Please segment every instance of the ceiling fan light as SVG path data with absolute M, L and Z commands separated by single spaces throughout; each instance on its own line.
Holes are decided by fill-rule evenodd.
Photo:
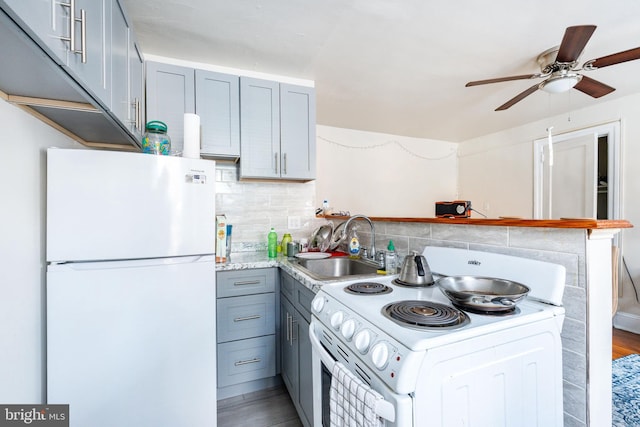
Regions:
M 579 83 L 582 78 L 582 75 L 576 74 L 567 74 L 563 75 L 553 76 L 544 81 L 540 83 L 539 88 L 549 93 L 553 93 L 553 94 L 565 92 L 569 90 Z

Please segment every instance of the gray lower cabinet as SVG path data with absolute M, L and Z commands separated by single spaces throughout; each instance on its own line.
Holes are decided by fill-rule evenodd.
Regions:
M 292 85 L 247 77 L 240 77 L 240 104 L 241 130 L 240 175 L 244 178 L 259 178 L 301 180 L 315 179 L 315 123 L 316 119 L 315 104 L 315 88 Z
M 311 305 L 314 293 L 307 288 L 287 273 L 281 272 L 280 322 L 281 326 L 280 338 L 281 354 L 281 375 L 303 424 L 311 427 L 313 416 L 312 373 L 311 345 L 308 335 Z
M 276 384 L 277 351 L 276 344 L 276 311 L 278 269 L 274 268 L 256 269 L 218 272 L 216 278 L 217 302 L 216 312 L 217 326 L 217 382 L 219 399 L 225 398 L 265 388 Z

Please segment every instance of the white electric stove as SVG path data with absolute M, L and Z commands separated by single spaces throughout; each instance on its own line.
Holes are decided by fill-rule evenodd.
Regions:
M 492 253 L 439 247 L 426 247 L 423 253 L 436 279 L 440 275 L 469 275 L 507 279 L 527 285 L 531 290 L 527 298 L 513 308 L 497 314 L 469 312 L 453 305 L 437 286 L 407 287 L 396 284 L 394 276 L 382 276 L 366 280 L 352 280 L 324 285 L 313 300 L 310 336 L 314 349 L 314 426 L 328 426 L 327 384 L 331 381 L 329 365 L 336 361 L 340 362 L 365 383 L 384 397 L 380 412 L 387 426 L 417 427 L 428 426 L 562 426 L 562 351 L 560 337 L 564 316 L 561 303 L 565 279 L 565 267 L 550 263 Z

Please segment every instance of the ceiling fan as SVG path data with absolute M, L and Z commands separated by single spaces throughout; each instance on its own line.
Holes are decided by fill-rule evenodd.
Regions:
M 579 73 L 581 71 L 590 71 L 624 62 L 640 59 L 640 47 L 620 52 L 584 62 L 581 68 L 577 68 L 580 55 L 596 28 L 595 25 L 568 26 L 560 45 L 545 51 L 538 56 L 537 61 L 541 69 L 540 73 L 513 76 L 483 80 L 469 82 L 464 86 L 468 87 L 506 81 L 541 78 L 546 79 L 530 87 L 499 107 L 495 111 L 505 110 L 527 97 L 539 89 L 552 93 L 560 93 L 574 88 L 590 96 L 597 98 L 608 94 L 616 89 Z

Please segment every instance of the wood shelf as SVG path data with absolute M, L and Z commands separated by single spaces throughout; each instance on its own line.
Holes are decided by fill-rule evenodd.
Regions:
M 488 218 L 477 219 L 473 218 L 420 218 L 398 217 L 370 217 L 371 221 L 382 222 L 402 222 L 463 225 L 492 226 L 521 227 L 536 227 L 566 229 L 585 229 L 589 230 L 600 229 L 611 229 L 632 228 L 633 226 L 628 220 L 601 220 L 590 218 L 545 219 L 541 220 L 517 218 L 498 218 L 494 219 Z M 334 220 L 346 220 L 350 217 L 329 215 L 329 216 L 319 215 L 316 217 Z

